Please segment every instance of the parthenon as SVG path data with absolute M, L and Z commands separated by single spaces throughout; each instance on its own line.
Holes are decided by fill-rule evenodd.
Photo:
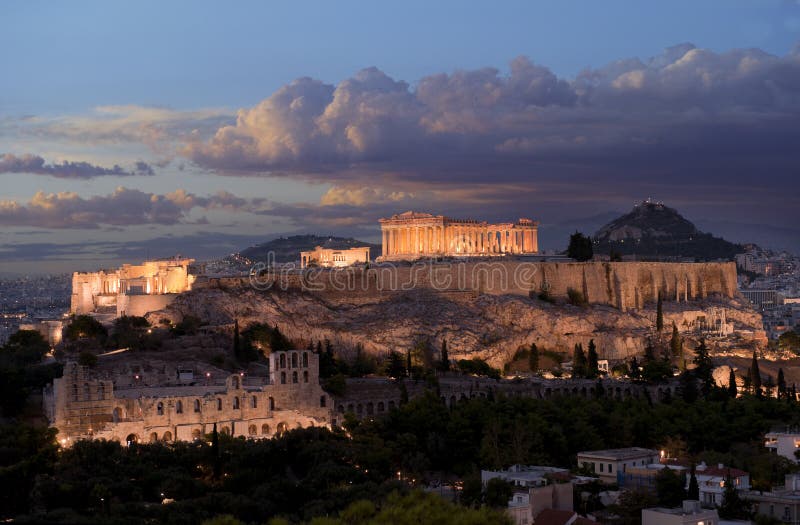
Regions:
M 525 218 L 521 218 L 515 222 L 493 224 L 482 221 L 455 219 L 439 215 L 409 211 L 380 220 L 382 232 L 382 260 L 411 260 L 423 257 L 446 256 L 497 256 L 511 254 L 534 254 L 538 252 L 538 222 Z

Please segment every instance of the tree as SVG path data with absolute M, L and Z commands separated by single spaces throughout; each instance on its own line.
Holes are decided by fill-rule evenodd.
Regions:
M 739 495 L 732 478 L 730 472 L 726 477 L 724 484 L 724 489 L 722 502 L 718 509 L 720 518 L 728 520 L 748 520 L 752 517 L 752 513 L 750 503 Z
M 500 478 L 493 478 L 487 481 L 484 501 L 489 507 L 496 508 L 505 508 L 513 495 L 514 485 Z
M 679 358 L 682 362 L 683 350 L 683 342 L 678 330 L 677 325 L 673 322 L 672 336 L 670 342 L 670 349 L 672 357 Z
M 448 353 L 447 342 L 444 338 L 442 341 L 440 356 L 441 357 L 440 366 L 440 370 L 445 372 L 450 370 L 450 362 Z
M 593 379 L 597 377 L 599 373 L 598 360 L 598 355 L 594 341 L 591 338 L 588 345 L 587 362 L 587 369 L 586 378 Z
M 664 327 L 663 310 L 663 303 L 662 294 L 659 290 L 657 300 L 656 325 L 656 329 L 658 333 L 662 332 Z
M 633 356 L 630 365 L 630 372 L 629 372 L 631 379 L 638 380 L 641 376 L 641 372 L 639 364 L 635 356 Z
M 590 238 L 577 231 L 570 236 L 569 244 L 567 250 L 567 256 L 581 262 L 590 260 L 593 256 L 593 250 L 592 243 Z
M 529 351 L 529 357 L 528 355 L 529 362 L 529 366 L 532 373 L 537 373 L 539 369 L 539 351 L 537 346 L 535 343 L 531 343 Z
M 96 355 L 90 351 L 82 351 L 79 355 L 78 360 L 78 364 L 91 368 L 96 366 L 98 359 Z
M 104 339 L 107 335 L 107 330 L 101 323 L 94 318 L 88 315 L 80 315 L 72 317 L 71 321 L 64 330 L 64 338 L 68 340 L 75 341 L 79 339 L 87 338 Z
M 787 387 L 784 375 L 782 368 L 779 368 L 777 378 L 777 395 L 778 399 L 786 398 L 787 394 Z
M 574 348 L 572 378 L 581 378 L 586 376 L 587 372 L 587 359 L 585 354 L 581 343 L 577 343 Z
M 748 393 L 752 393 L 751 388 L 752 390 L 752 375 L 751 377 L 752 372 L 751 368 L 747 368 L 746 374 L 743 381 L 743 392 Z
M 687 499 L 692 500 L 699 501 L 699 484 L 696 477 L 695 468 L 694 463 L 691 468 L 691 472 L 690 477 L 687 494 Z
M 761 396 L 762 393 L 761 388 L 761 378 L 757 356 L 756 351 L 754 350 L 752 359 L 751 368 L 751 375 L 752 387 L 753 393 L 757 396 Z
M 32 330 L 17 330 L 8 340 L 3 348 L 3 353 L 22 366 L 38 363 L 46 355 L 49 350 L 49 346 L 44 338 L 38 331 Z
M 293 346 L 289 340 L 284 335 L 276 325 L 272 329 L 269 339 L 270 352 L 290 350 L 293 349 Z
M 644 350 L 644 358 L 645 364 L 655 360 L 655 349 L 651 339 L 648 337 L 647 343 Z
M 733 367 L 730 368 L 729 376 L 728 393 L 730 397 L 735 399 L 738 393 L 736 380 L 736 376 Z
M 395 351 L 390 351 L 389 355 L 388 355 L 385 373 L 390 377 L 395 378 L 402 378 L 406 376 L 406 369 L 401 354 Z
M 242 358 L 241 357 L 241 353 L 240 333 L 239 328 L 238 319 L 235 319 L 234 324 L 233 349 L 234 356 L 238 359 Z
M 674 470 L 666 466 L 656 474 L 655 480 L 656 490 L 659 505 L 670 508 L 679 506 L 686 497 L 684 478 Z
M 684 371 L 680 377 L 680 392 L 683 400 L 687 403 L 693 403 L 697 400 L 698 396 L 697 381 L 695 375 L 690 371 Z
M 796 353 L 800 353 L 800 334 L 792 330 L 790 330 L 780 335 L 778 339 L 778 344 L 781 349 L 792 351 Z
M 706 398 L 709 395 L 714 384 L 713 375 L 713 365 L 704 339 L 701 339 L 695 351 L 695 357 L 693 361 L 696 366 L 694 372 L 701 385 L 701 391 Z

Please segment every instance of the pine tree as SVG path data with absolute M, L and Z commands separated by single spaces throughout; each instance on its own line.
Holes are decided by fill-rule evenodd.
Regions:
M 219 436 L 216 423 L 213 424 L 212 437 L 211 450 L 213 470 L 213 475 L 214 479 L 219 479 L 221 472 L 221 458 L 219 440 Z
M 752 369 L 748 368 L 745 376 L 743 382 L 743 392 L 750 393 L 752 393 L 752 377 L 751 379 Z
M 594 341 L 591 338 L 588 345 L 587 362 L 587 369 L 586 378 L 593 379 L 597 377 L 599 373 L 598 364 L 598 355 Z
M 736 399 L 738 391 L 737 390 L 736 378 L 735 373 L 732 367 L 730 369 L 729 378 L 728 393 L 730 397 Z
M 572 377 L 574 378 L 585 377 L 587 370 L 587 361 L 586 356 L 581 343 L 577 343 L 575 346 L 573 360 L 573 366 Z
M 447 346 L 447 342 L 443 338 L 441 348 L 441 356 L 440 369 L 445 372 L 450 370 L 450 363 Z
M 657 303 L 656 322 L 656 329 L 658 333 L 662 332 L 664 327 L 663 310 L 663 303 L 662 294 L 660 290 L 658 293 Z
M 786 398 L 787 394 L 787 387 L 784 375 L 782 368 L 779 368 L 777 378 L 777 387 L 778 399 Z
M 532 373 L 537 373 L 539 369 L 539 352 L 537 347 L 535 343 L 531 343 L 529 353 L 529 366 Z
M 696 366 L 694 372 L 701 383 L 701 389 L 704 396 L 708 396 L 714 384 L 713 375 L 713 365 L 707 348 L 704 339 L 701 340 L 698 346 L 695 350 L 696 355 L 693 361 Z
M 386 370 L 386 374 L 390 377 L 398 379 L 406 376 L 406 371 L 402 355 L 395 351 L 390 351 L 387 361 Z
M 729 472 L 724 483 L 724 489 L 722 502 L 718 509 L 719 517 L 728 520 L 749 520 L 752 516 L 749 502 L 741 497 L 737 491 L 733 480 Z
M 650 362 L 655 361 L 655 350 L 651 339 L 648 338 L 648 340 L 644 350 L 644 360 L 645 364 Z
M 761 396 L 762 393 L 761 388 L 761 379 L 757 357 L 755 350 L 753 354 L 751 366 L 751 377 L 753 393 L 757 396 Z
M 640 378 L 641 373 L 638 361 L 634 355 L 630 364 L 630 370 L 629 374 L 632 379 L 636 380 Z
M 412 365 L 412 360 L 411 349 L 409 349 L 408 351 L 407 349 L 406 360 L 406 373 L 409 377 L 411 375 Z

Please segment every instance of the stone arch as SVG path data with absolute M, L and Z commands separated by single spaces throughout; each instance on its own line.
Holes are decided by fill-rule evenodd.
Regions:
M 297 371 L 293 371 L 292 374 L 292 382 L 293 384 L 297 384 L 298 382 L 298 373 Z
M 379 401 L 377 404 L 377 412 L 379 413 L 383 413 L 385 410 L 385 405 L 383 401 Z
M 164 415 L 164 406 L 163 402 L 158 402 L 157 405 L 157 415 L 162 416 L 160 415 Z
M 308 352 L 304 352 L 303 354 L 302 361 L 302 365 L 305 369 L 306 368 L 309 366 Z
M 240 409 L 240 400 L 238 396 L 235 396 L 233 399 L 233 409 L 236 410 Z
M 276 435 L 281 436 L 282 436 L 288 431 L 288 427 L 287 423 L 283 422 L 279 422 L 277 426 L 276 431 Z
M 284 353 L 281 353 L 279 357 L 279 367 L 282 368 L 286 368 L 286 357 Z
M 178 400 L 176 403 L 176 413 L 178 414 L 182 414 L 183 412 L 183 405 L 181 400 Z
M 172 433 L 169 431 L 165 431 L 163 435 L 162 440 L 165 442 L 171 442 L 172 440 Z
M 221 427 L 220 433 L 226 435 L 230 435 L 231 433 L 231 428 L 226 425 Z
M 253 409 L 257 408 L 258 404 L 257 396 L 256 395 L 252 395 L 251 398 L 251 408 L 253 408 Z
M 297 353 L 293 352 L 291 354 L 291 367 L 293 368 L 297 368 L 298 366 L 298 358 Z
M 366 411 L 367 415 L 374 415 L 374 405 L 372 402 L 368 402 L 366 405 Z
M 102 400 L 103 399 L 105 398 L 105 387 L 103 383 L 99 382 L 97 387 L 97 391 L 98 399 Z
M 327 405 L 327 398 L 325 395 L 321 395 L 323 396 L 320 396 L 320 406 L 321 408 L 325 408 Z
M 217 398 L 216 402 L 217 404 L 217 409 L 218 411 L 222 411 L 223 407 L 223 403 L 221 398 Z
M 345 412 L 345 408 L 343 405 L 339 404 L 337 408 L 337 410 L 340 414 L 344 414 Z
M 231 379 L 231 385 L 233 389 L 239 389 L 240 387 L 240 380 L 239 376 L 233 376 Z
M 268 435 L 270 432 L 270 426 L 266 423 L 265 423 L 261 425 L 261 434 L 264 435 Z
M 388 404 L 389 411 L 390 410 L 392 410 L 396 408 L 396 404 L 394 400 L 390 400 Z
M 193 405 L 194 403 L 194 412 L 196 413 L 200 413 L 201 411 L 201 404 L 199 399 L 195 399 Z
M 140 439 L 139 436 L 134 433 L 130 433 L 126 438 L 126 442 L 128 446 L 130 446 L 138 443 Z
M 158 436 L 156 432 L 152 432 L 150 435 L 149 439 L 150 443 L 154 443 L 158 441 Z
M 268 399 L 269 406 L 269 410 L 271 411 L 275 410 L 275 402 L 274 398 L 270 396 Z
M 195 428 L 194 430 L 193 428 L 191 435 L 193 440 L 198 440 L 202 439 L 202 432 L 199 428 Z
M 351 413 L 355 413 L 354 406 L 352 403 L 347 405 L 347 412 Z
M 253 436 L 257 435 L 257 428 L 255 424 L 250 424 L 248 427 L 248 434 L 249 436 Z

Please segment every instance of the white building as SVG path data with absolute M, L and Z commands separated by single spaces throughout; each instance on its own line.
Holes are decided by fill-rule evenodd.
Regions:
M 800 432 L 787 432 L 770 432 L 765 435 L 765 447 L 769 449 L 774 453 L 784 457 L 794 462 L 798 462 L 798 458 L 795 456 L 795 452 L 800 448 Z
M 566 469 L 546 466 L 536 466 L 514 465 L 507 470 L 501 471 L 493 471 L 481 470 L 481 481 L 485 485 L 492 479 L 499 478 L 509 482 L 520 488 L 529 488 L 547 485 L 550 481 L 548 480 L 554 475 L 568 476 L 570 472 Z
M 720 464 L 716 466 L 708 466 L 703 462 L 695 467 L 695 474 L 699 487 L 699 494 L 700 502 L 705 506 L 714 507 L 722 504 L 725 487 L 725 481 L 730 476 L 737 491 L 746 491 L 750 489 L 749 476 L 747 472 Z M 687 478 L 687 482 L 686 489 L 687 488 L 691 478 Z
M 626 448 L 579 452 L 577 456 L 577 462 L 579 466 L 590 469 L 594 473 L 599 476 L 600 480 L 606 483 L 617 483 L 619 474 L 624 473 L 628 467 L 639 467 L 658 462 L 661 454 L 656 450 L 637 447 Z

